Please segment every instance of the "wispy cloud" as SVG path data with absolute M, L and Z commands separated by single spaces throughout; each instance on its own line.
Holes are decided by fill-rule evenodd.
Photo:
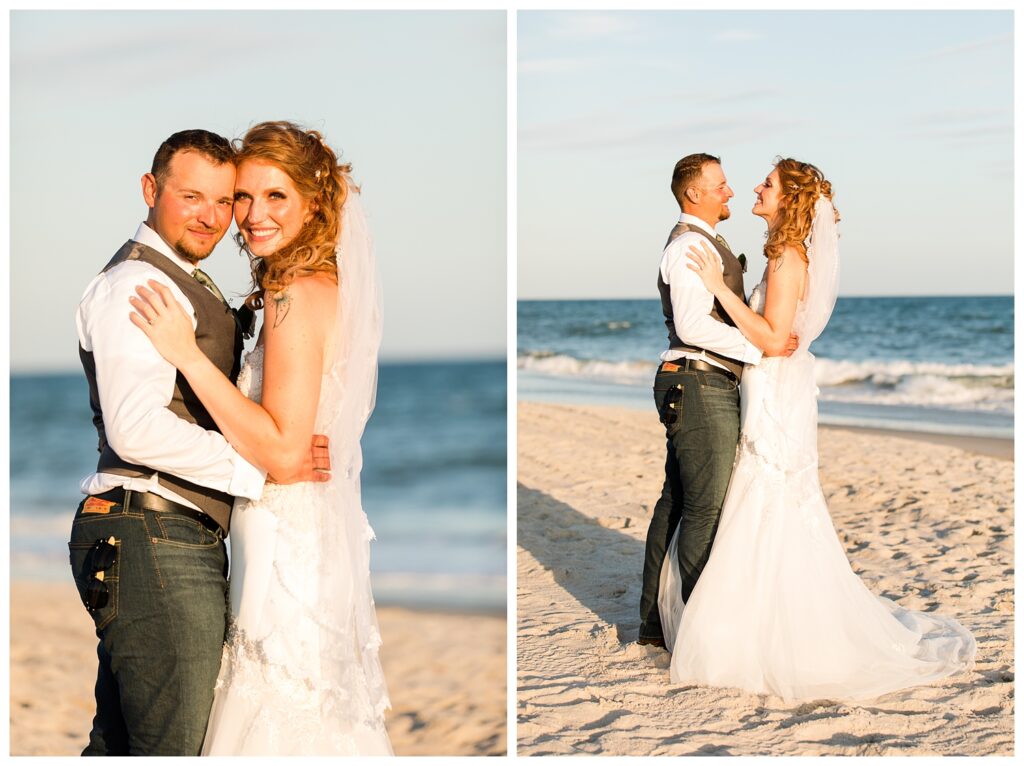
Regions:
M 713 143 L 717 146 L 728 146 L 779 133 L 802 124 L 805 120 L 790 114 L 745 114 L 706 118 L 700 117 L 641 125 L 630 123 L 589 118 L 525 127 L 519 131 L 520 147 L 529 149 L 558 150 L 628 149 L 640 147 L 649 148 L 651 144 Z
M 617 119 L 621 114 L 635 114 L 639 108 L 650 107 L 662 107 L 667 104 L 680 104 L 689 113 L 695 113 L 711 106 L 718 106 L 738 105 L 749 109 L 758 102 L 767 102 L 776 103 L 783 91 L 777 88 L 757 86 L 746 90 L 723 92 L 695 89 L 677 90 L 622 99 L 609 109 L 590 115 L 586 119 L 590 121 L 599 120 L 604 121 Z M 601 62 L 586 62 L 595 65 Z
M 993 108 L 961 107 L 957 106 L 934 111 L 924 112 L 910 119 L 912 125 L 931 127 L 937 124 L 960 123 L 972 122 L 973 123 L 996 120 L 1011 119 L 1012 115 L 1007 109 Z
M 760 87 L 755 87 L 746 90 L 716 93 L 706 93 L 698 97 L 698 103 L 709 104 L 716 104 L 747 103 L 760 100 L 770 100 L 779 96 L 781 92 L 778 88 Z
M 1002 137 L 1008 139 L 1012 138 L 1013 132 L 1012 121 L 1000 124 L 970 125 L 945 125 L 922 129 L 914 133 L 908 134 L 912 137 L 916 135 L 921 137 L 962 141 L 983 141 L 987 143 L 989 139 Z
M 713 38 L 714 42 L 745 42 L 764 38 L 763 33 L 748 29 L 735 28 L 721 31 L 715 34 Z
M 1013 115 L 1011 110 L 994 108 L 952 107 L 950 108 L 922 113 L 909 119 L 907 128 L 899 132 L 898 135 L 916 139 L 926 139 L 958 143 L 969 142 L 988 143 L 995 139 L 1011 140 L 1013 133 Z
M 997 160 L 986 162 L 984 165 L 988 176 L 995 179 L 1006 180 L 1012 182 L 1014 171 L 1014 163 L 1008 158 L 1002 157 Z
M 530 125 L 521 123 L 519 134 L 520 146 L 524 148 L 549 149 L 628 148 L 638 143 L 664 141 L 676 144 L 679 139 L 734 144 L 808 122 L 795 111 L 775 109 L 780 90 L 767 86 L 754 86 L 743 90 L 719 93 L 709 89 L 682 90 L 628 98 L 603 103 L 600 107 L 567 119 L 555 119 Z
M 91 86 L 97 82 L 115 83 L 121 87 L 136 87 L 149 82 L 156 72 L 163 71 L 176 77 L 221 70 L 238 56 L 263 49 L 275 50 L 289 43 L 288 32 L 247 30 L 246 34 L 226 35 L 218 13 L 176 17 L 153 16 L 149 24 L 133 24 L 134 18 L 112 15 L 108 21 L 102 15 L 84 17 L 84 34 L 71 36 L 60 35 L 41 40 L 33 35 L 21 40 L 16 27 L 12 35 L 11 74 L 26 90 L 45 89 L 57 81 L 72 91 L 81 83 L 90 84 L 89 93 L 96 92 Z M 107 88 L 113 95 L 117 88 Z
M 971 54 L 1006 45 L 1012 46 L 1013 40 L 1013 35 L 1009 33 L 1004 35 L 999 35 L 978 40 L 961 43 L 936 49 L 925 53 L 910 57 L 909 61 L 927 61 Z
M 580 40 L 595 40 L 613 37 L 618 37 L 635 32 L 638 28 L 635 14 L 592 12 L 566 12 L 558 16 L 558 22 L 551 27 L 551 36 Z
M 562 57 L 558 58 L 541 58 L 529 60 L 521 60 L 518 64 L 518 74 L 523 75 L 555 75 L 586 70 L 596 62 L 592 59 L 577 57 Z

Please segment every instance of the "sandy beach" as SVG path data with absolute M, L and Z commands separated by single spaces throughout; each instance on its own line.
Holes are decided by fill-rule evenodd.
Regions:
M 518 679 L 518 754 L 523 755 L 1012 755 L 1014 751 L 1013 520 L 1013 465 L 1006 444 L 902 436 L 885 432 L 824 428 L 819 432 L 820 476 L 838 534 L 855 570 L 873 591 L 910 608 L 953 615 L 973 632 L 979 645 L 974 669 L 948 679 L 857 705 L 822 700 L 793 706 L 776 697 L 720 688 L 673 685 L 668 678 L 669 653 L 637 644 L 638 608 L 645 533 L 664 475 L 664 432 L 653 413 L 608 407 L 518 403 Z
M 506 622 L 503 616 L 426 612 L 386 607 L 377 609 L 384 641 L 382 657 L 392 703 L 386 722 L 396 755 L 503 755 L 506 751 Z M 68 583 L 15 582 L 11 587 L 10 716 L 10 755 L 78 755 L 87 742 L 94 706 L 92 692 L 96 667 L 94 630 L 69 579 Z

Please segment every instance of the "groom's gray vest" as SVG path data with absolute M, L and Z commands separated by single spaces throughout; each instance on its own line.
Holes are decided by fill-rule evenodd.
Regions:
M 220 371 L 234 382 L 237 378 L 243 339 L 230 308 L 205 287 L 159 252 L 143 244 L 128 240 L 104 268 L 104 272 L 123 261 L 138 260 L 157 268 L 179 287 L 192 304 L 197 319 L 196 340 L 200 349 Z M 93 421 L 98 433 L 100 455 L 96 471 L 132 477 L 147 476 L 154 474 L 154 470 L 122 460 L 112 449 L 106 439 L 102 412 L 100 406 L 93 354 L 80 347 L 79 353 L 89 385 Z M 233 497 L 229 494 L 195 484 L 183 478 L 160 472 L 158 483 L 193 503 L 219 523 L 224 530 L 228 530 Z M 214 421 L 182 375 L 178 372 L 171 400 L 167 407 L 175 415 L 206 430 L 219 431 Z M 131 307 L 126 303 L 124 312 L 129 313 Z
M 669 349 L 688 352 L 701 352 L 728 369 L 740 379 L 743 369 L 743 362 L 725 356 L 715 352 L 685 343 L 678 337 L 674 325 L 670 285 L 666 284 L 659 269 L 658 285 L 665 322 L 668 330 Z M 724 280 L 727 287 L 745 302 L 742 265 L 727 247 L 702 228 L 684 223 L 677 223 L 671 232 L 665 246 L 666 248 L 678 237 L 684 233 L 690 231 L 703 235 L 719 253 L 724 266 Z M 729 317 L 716 297 L 709 316 L 718 321 L 734 327 L 736 323 Z

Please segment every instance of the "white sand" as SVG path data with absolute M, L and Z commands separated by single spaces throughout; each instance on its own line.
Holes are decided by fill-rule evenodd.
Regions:
M 382 659 L 393 707 L 388 713 L 387 726 L 396 755 L 490 755 L 506 753 L 506 620 L 498 616 L 435 613 L 380 607 L 378 614 L 384 641 Z M 96 640 L 92 625 L 70 580 L 66 584 L 15 582 L 11 589 L 10 746 L 12 755 L 78 755 L 87 743 L 94 707 L 92 692 L 96 670 Z
M 942 682 L 890 695 L 870 704 L 852 705 L 823 701 L 797 705 L 732 689 L 673 685 L 668 678 L 669 653 L 635 644 L 646 524 L 664 478 L 664 432 L 653 413 L 601 407 L 518 403 L 518 752 L 522 755 L 569 754 L 641 755 L 952 755 L 1013 754 L 1013 463 L 952 447 L 871 433 L 830 429 L 820 431 L 821 480 L 837 528 L 854 568 L 874 591 L 911 608 L 952 614 L 974 633 L 979 645 L 975 669 Z

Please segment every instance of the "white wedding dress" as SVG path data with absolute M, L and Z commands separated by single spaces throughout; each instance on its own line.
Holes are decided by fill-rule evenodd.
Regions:
M 338 635 L 319 618 L 317 592 L 325 569 L 337 569 L 354 583 L 365 578 L 368 572 L 347 571 L 363 565 L 347 552 L 367 545 L 373 534 L 362 510 L 347 528 L 348 536 L 334 558 L 320 561 L 319 544 L 326 515 L 355 515 L 352 510 L 335 505 L 329 484 L 304 483 L 288 485 L 267 484 L 259 502 L 237 499 L 232 514 L 231 543 L 230 615 L 228 635 L 202 755 L 258 755 L 391 754 L 383 720 L 387 699 L 377 655 L 380 638 L 375 622 L 368 622 L 347 635 Z M 263 348 L 259 345 L 248 355 L 237 384 L 247 398 L 261 400 Z M 352 601 L 353 619 L 373 612 L 372 600 L 359 611 L 354 601 L 370 597 L 351 588 L 340 595 Z M 330 642 L 336 649 L 335 661 L 324 668 L 322 642 Z
M 808 296 L 798 307 L 794 330 L 801 338 L 801 347 L 789 358 L 768 357 L 744 370 L 741 389 L 741 436 L 736 463 L 709 559 L 686 605 L 682 603 L 675 537 L 671 541 L 661 576 L 659 607 L 667 647 L 672 651 L 670 675 L 673 682 L 729 687 L 796 700 L 825 699 L 850 701 L 865 700 L 899 689 L 933 681 L 971 667 L 975 652 L 974 637 L 953 618 L 907 610 L 890 600 L 873 594 L 852 570 L 835 531 L 818 478 L 816 389 L 813 356 L 805 349 L 826 323 L 833 303 Z M 750 307 L 764 314 L 765 280 L 751 294 Z M 809 279 L 808 290 L 829 290 L 829 278 Z
M 285 485 L 267 484 L 259 501 L 235 500 L 230 531 L 231 561 L 229 627 L 202 755 L 392 755 L 384 723 L 384 712 L 389 704 L 378 652 L 381 643 L 369 581 L 369 543 L 374 536 L 360 502 L 361 434 L 372 409 L 376 387 L 376 358 L 380 337 L 380 317 L 372 250 L 357 194 L 346 203 L 339 258 L 339 330 L 334 362 L 323 376 L 314 432 L 330 436 L 332 480 Z M 264 348 L 258 344 L 248 355 L 237 380 L 240 391 L 253 401 L 261 401 Z

